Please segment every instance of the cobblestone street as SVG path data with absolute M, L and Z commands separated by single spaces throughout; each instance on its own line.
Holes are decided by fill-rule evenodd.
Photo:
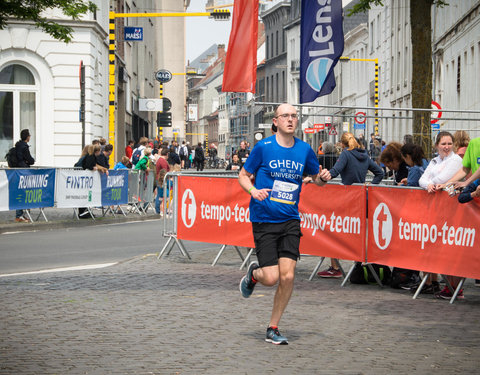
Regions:
M 281 332 L 289 338 L 290 346 L 274 346 L 263 341 L 269 317 L 274 290 L 259 286 L 249 300 L 242 299 L 237 285 L 244 272 L 238 270 L 239 260 L 233 250 L 225 253 L 216 267 L 209 266 L 217 251 L 212 245 L 211 249 L 192 254 L 193 262 L 182 258 L 175 252 L 159 261 L 152 255 L 132 259 L 108 268 L 6 277 L 0 279 L 0 298 L 2 302 L 0 313 L 0 374 L 7 374 L 282 374 L 430 374 L 472 374 L 477 372 L 480 364 L 480 288 L 474 288 L 472 280 L 468 280 L 465 291 L 466 299 L 453 304 L 425 295 L 414 301 L 408 292 L 367 285 L 350 285 L 341 289 L 339 280 L 307 279 L 318 259 L 305 257 L 299 262 L 294 293 L 280 326 Z

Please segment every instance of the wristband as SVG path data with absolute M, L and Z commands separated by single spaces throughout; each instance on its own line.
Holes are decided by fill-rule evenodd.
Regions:
M 254 189 L 256 189 L 253 185 L 248 191 L 248 192 L 251 196 L 251 191 Z

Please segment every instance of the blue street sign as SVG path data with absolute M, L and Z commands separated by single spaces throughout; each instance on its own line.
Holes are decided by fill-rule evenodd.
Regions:
M 364 130 L 365 128 L 365 123 L 360 124 L 358 123 L 354 123 L 354 129 L 360 129 Z
M 143 27 L 124 27 L 124 40 L 127 41 L 143 41 Z
M 440 130 L 440 124 L 438 123 L 434 123 L 432 124 L 431 125 L 431 129 L 434 130 Z

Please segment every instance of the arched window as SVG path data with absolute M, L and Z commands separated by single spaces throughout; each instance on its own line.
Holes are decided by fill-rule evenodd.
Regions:
M 0 70 L 0 161 L 5 161 L 4 156 L 20 137 L 21 130 L 25 129 L 29 129 L 31 135 L 30 146 L 30 152 L 35 158 L 36 128 L 36 96 L 38 88 L 34 76 L 30 70 L 24 66 L 19 64 L 12 64 L 5 67 Z

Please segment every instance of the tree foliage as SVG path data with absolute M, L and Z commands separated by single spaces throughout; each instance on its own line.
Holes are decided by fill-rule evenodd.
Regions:
M 431 108 L 432 94 L 432 74 L 431 13 L 431 8 L 434 4 L 440 8 L 449 4 L 443 0 L 410 0 L 410 18 L 412 50 L 412 64 L 414 73 L 412 77 L 412 108 Z M 413 132 L 415 143 L 421 145 L 427 155 L 431 155 L 431 129 L 430 118 L 431 112 L 413 111 Z M 348 15 L 366 12 L 370 9 L 372 5 L 383 7 L 385 0 L 361 0 L 354 5 Z
M 68 26 L 42 16 L 42 12 L 48 9 L 57 8 L 65 15 L 73 20 L 77 20 L 81 16 L 89 11 L 94 12 L 97 8 L 95 4 L 91 1 L 83 0 L 0 0 L 0 29 L 4 29 L 7 25 L 9 17 L 21 20 L 32 21 L 40 28 L 57 40 L 63 41 L 67 43 L 71 41 L 73 29 Z

